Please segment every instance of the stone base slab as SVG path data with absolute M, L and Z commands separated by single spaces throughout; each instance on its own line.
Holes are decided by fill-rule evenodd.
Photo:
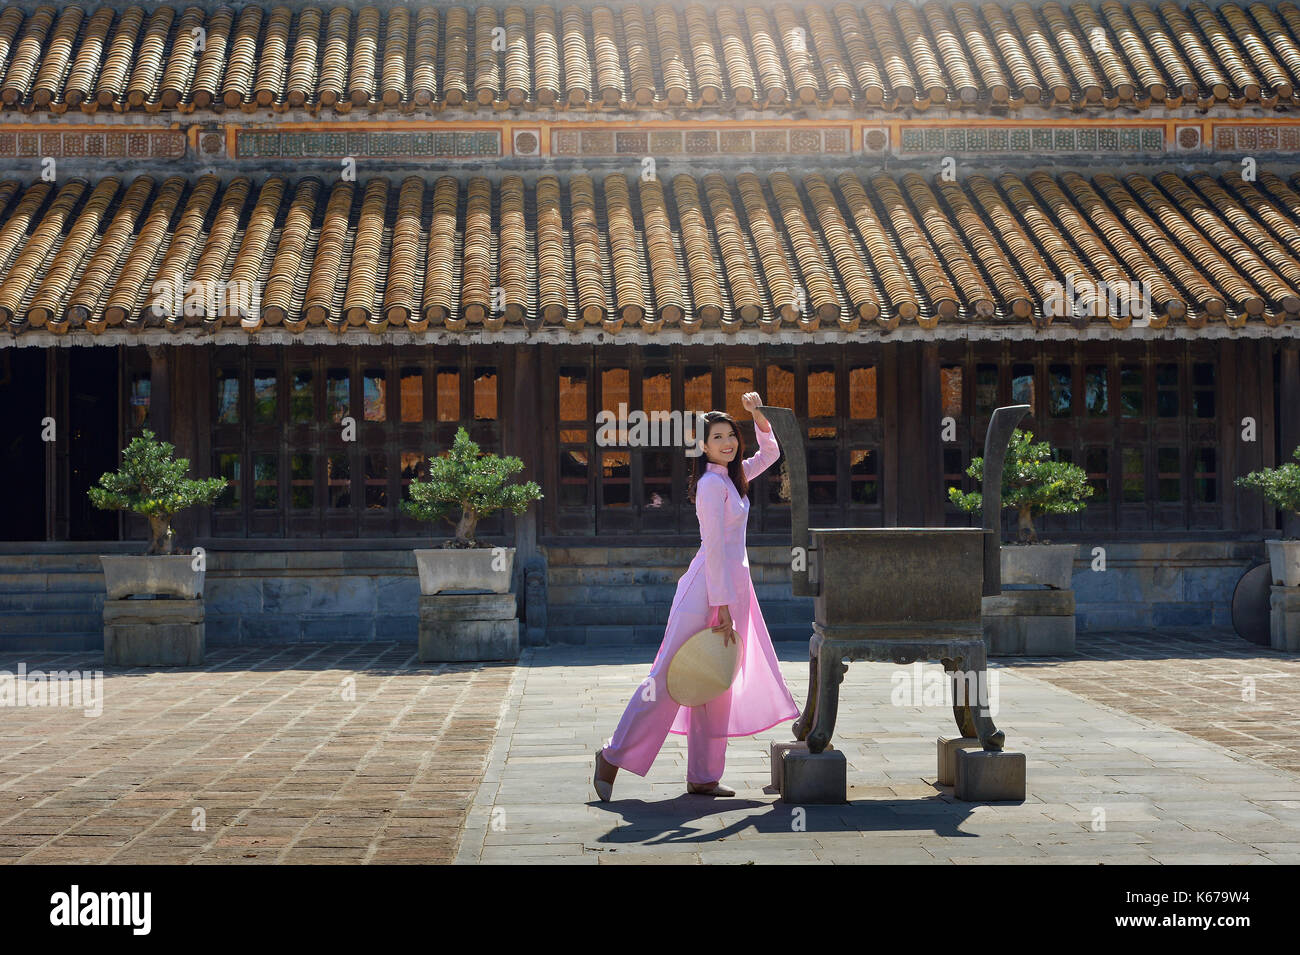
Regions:
M 847 760 L 842 752 L 829 749 L 817 754 L 791 749 L 782 754 L 781 787 L 781 798 L 783 802 L 800 805 L 825 804 L 847 804 Z
M 1300 652 L 1300 587 L 1288 587 L 1273 585 L 1270 591 L 1270 644 L 1273 649 L 1288 652 Z
M 1025 757 L 1023 753 L 991 752 L 982 750 L 958 749 L 955 754 L 955 774 L 954 793 L 957 799 L 970 802 L 1024 801 L 1026 792 Z
M 783 770 L 783 755 L 789 751 L 808 752 L 808 746 L 806 741 L 783 741 L 781 742 L 771 742 L 770 750 L 771 786 L 779 792 L 782 788 Z
M 1028 655 L 1062 655 L 1075 653 L 1075 598 L 1073 590 L 1010 590 L 996 596 L 984 597 L 982 603 L 984 637 L 989 656 Z
M 512 661 L 518 659 L 520 650 L 520 623 L 516 616 L 515 598 L 513 594 L 421 595 L 420 600 L 418 659 L 422 662 L 457 662 Z
M 959 750 L 968 749 L 982 749 L 982 745 L 978 739 L 964 737 L 956 738 L 938 737 L 937 742 L 937 777 L 936 781 L 939 785 L 953 786 L 955 781 L 956 763 L 956 754 Z
M 202 599 L 109 599 L 104 602 L 103 618 L 105 666 L 196 666 L 203 664 L 205 647 L 205 609 Z

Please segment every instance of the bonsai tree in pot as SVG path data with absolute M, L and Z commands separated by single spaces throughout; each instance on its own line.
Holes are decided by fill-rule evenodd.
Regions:
M 1017 546 L 999 548 L 1002 584 L 1013 588 L 983 599 L 984 633 L 990 655 L 1072 654 L 1075 649 L 1075 600 L 1072 585 L 1073 562 L 1078 545 L 1039 541 L 1032 521 L 1036 515 L 1048 513 L 1076 513 L 1086 507 L 1086 499 L 1094 493 L 1083 468 L 1055 459 L 1048 442 L 1033 443 L 1033 433 L 1016 429 L 1009 442 L 1002 478 L 1002 505 L 1016 510 L 1018 518 Z M 962 510 L 973 511 L 982 508 L 982 493 L 949 489 L 950 500 Z M 965 473 L 982 482 L 984 459 L 975 457 Z
M 1277 508 L 1300 517 L 1300 464 L 1288 462 L 1276 467 L 1252 472 L 1235 480 L 1237 486 L 1257 491 L 1262 494 Z M 1293 537 L 1266 541 L 1274 584 L 1290 587 L 1300 586 L 1300 538 Z M 1292 456 L 1300 463 L 1300 447 L 1296 447 Z
M 102 474 L 98 486 L 88 489 L 89 499 L 95 507 L 108 510 L 130 510 L 145 516 L 149 520 L 151 535 L 146 555 L 169 555 L 173 553 L 174 534 L 170 526 L 172 517 L 188 507 L 211 504 L 227 485 L 225 478 L 192 479 L 186 476 L 189 469 L 189 459 L 174 457 L 175 448 L 171 443 L 157 441 L 152 430 L 144 430 L 141 436 L 134 438 L 122 453 L 123 463 L 119 471 Z
M 1002 479 L 1002 502 L 1004 507 L 1016 509 L 1018 517 L 1018 542 L 1026 544 L 1039 543 L 1033 523 L 1033 517 L 1047 513 L 1076 513 L 1086 508 L 1086 501 L 1094 492 L 1083 469 L 1073 464 L 1053 459 L 1050 444 L 1046 442 L 1032 443 L 1033 433 L 1016 429 L 1008 447 Z M 978 511 L 982 506 L 982 493 L 950 488 L 948 497 L 958 508 L 970 512 Z M 967 475 L 979 481 L 983 479 L 983 458 L 974 458 L 966 471 Z
M 420 588 L 419 659 L 423 662 L 453 662 L 516 659 L 520 650 L 515 596 L 510 592 L 515 552 L 513 547 L 487 548 L 474 538 L 479 520 L 502 509 L 518 514 L 543 496 L 536 482 L 514 483 L 510 478 L 524 468 L 519 458 L 484 454 L 461 426 L 448 453 L 430 460 L 428 479 L 411 481 L 408 499 L 401 504 L 403 512 L 421 521 L 447 521 L 456 530 L 440 549 L 415 549 Z
M 449 454 L 430 459 L 428 480 L 413 480 L 409 486 L 409 499 L 401 502 L 402 511 L 418 520 L 434 522 L 445 520 L 455 528 L 455 534 L 441 546 L 449 548 L 473 548 L 482 546 L 474 537 L 480 520 L 500 510 L 521 514 L 530 503 L 543 497 L 537 484 L 531 481 L 521 484 L 511 483 L 510 478 L 524 468 L 519 458 L 483 454 L 464 427 L 459 427 Z
M 106 587 L 104 614 L 105 661 L 107 665 L 142 666 L 198 665 L 204 660 L 205 612 L 203 601 L 204 561 L 185 554 L 173 555 L 172 516 L 189 507 L 211 503 L 227 485 L 225 478 L 189 479 L 189 460 L 175 457 L 173 444 L 156 440 L 153 431 L 145 430 L 124 449 L 121 470 L 101 475 L 99 485 L 88 490 L 89 499 L 97 509 L 130 510 L 145 516 L 150 523 L 150 542 L 145 555 L 101 555 Z M 137 595 L 156 599 L 133 600 Z

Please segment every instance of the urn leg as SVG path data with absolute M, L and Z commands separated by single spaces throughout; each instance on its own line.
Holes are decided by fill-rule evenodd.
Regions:
M 817 754 L 823 752 L 829 745 L 836 722 L 840 684 L 847 669 L 838 652 L 828 650 L 823 646 L 818 653 L 817 662 L 818 688 L 815 718 L 813 727 L 807 738 L 810 753 Z
M 968 670 L 962 670 L 962 659 L 942 659 L 943 667 L 949 672 L 952 683 L 954 716 L 959 732 L 965 738 L 978 738 L 986 751 L 1001 751 L 1005 743 L 1005 734 L 997 728 L 987 707 L 989 699 L 988 676 L 984 654 L 981 648 L 972 652 Z
M 793 725 L 794 736 L 797 741 L 803 741 L 807 739 L 816 715 L 816 707 L 818 691 L 818 666 L 817 641 L 815 637 L 810 641 L 809 650 L 809 686 L 806 704 L 799 718 Z

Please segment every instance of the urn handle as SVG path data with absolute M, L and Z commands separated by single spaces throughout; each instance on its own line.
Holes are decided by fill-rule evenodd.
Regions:
M 761 406 L 757 409 L 769 420 L 785 459 L 790 491 L 793 594 L 799 596 L 817 596 L 820 592 L 813 549 L 808 528 L 808 488 L 804 436 L 792 408 Z
M 1000 556 L 1000 514 L 1002 506 L 1001 489 L 1004 466 L 1009 443 L 1019 422 L 1031 409 L 1028 404 L 999 407 L 993 411 L 986 435 L 983 463 L 982 496 L 982 524 L 984 531 L 983 572 L 983 596 L 995 596 L 1001 593 Z

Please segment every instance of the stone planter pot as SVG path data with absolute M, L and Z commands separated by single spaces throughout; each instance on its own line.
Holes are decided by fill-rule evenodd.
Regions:
M 1078 544 L 1003 544 L 1000 549 L 1002 585 L 1037 585 L 1059 590 L 1071 590 L 1074 557 L 1078 551 Z
M 516 549 L 511 548 L 414 549 L 422 595 L 432 595 L 448 592 L 505 594 L 510 591 Z
M 193 558 L 188 555 L 130 555 L 120 556 L 100 555 L 109 600 L 123 599 L 136 595 L 148 595 L 189 599 L 197 599 L 202 597 L 205 571 L 192 569 Z
M 1079 546 L 1072 544 L 1004 544 L 999 548 L 1003 589 L 1000 595 L 983 597 L 982 607 L 985 641 L 990 656 L 1042 655 L 1067 655 L 1075 652 L 1075 600 L 1071 585 L 1073 562 Z
M 105 664 L 109 666 L 192 666 L 202 664 L 205 650 L 205 613 L 203 599 L 204 571 L 193 569 L 190 555 L 100 555 L 107 589 L 103 613 Z
M 518 658 L 520 644 L 516 600 L 510 589 L 516 548 L 447 549 L 414 550 L 420 580 L 418 657 L 421 662 L 467 662 L 513 660 Z
M 1300 587 L 1300 540 L 1271 540 L 1266 541 L 1270 564 L 1271 580 L 1273 586 L 1293 588 Z

